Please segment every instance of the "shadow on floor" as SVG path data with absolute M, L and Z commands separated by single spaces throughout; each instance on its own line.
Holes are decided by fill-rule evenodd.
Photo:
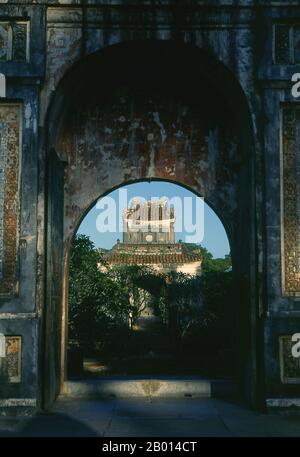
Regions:
M 51 414 L 40 414 L 26 421 L 24 425 L 20 427 L 18 431 L 13 435 L 20 437 L 26 436 L 27 437 L 73 437 L 77 436 L 82 437 L 95 437 L 99 436 L 97 433 L 84 423 L 65 414 L 57 413 Z M 11 432 L 9 436 L 12 436 Z

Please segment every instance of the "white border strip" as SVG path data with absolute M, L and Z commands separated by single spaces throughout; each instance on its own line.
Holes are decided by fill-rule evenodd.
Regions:
M 6 407 L 25 406 L 36 407 L 37 403 L 35 397 L 34 399 L 28 398 L 22 398 L 18 399 L 14 398 L 10 398 L 8 399 L 4 399 L 0 400 L 0 407 Z
M 270 398 L 266 400 L 267 407 L 276 407 L 280 408 L 289 407 L 293 406 L 300 407 L 300 398 L 298 397 L 296 398 Z
M 13 319 L 17 319 L 15 320 L 22 319 L 34 319 L 38 318 L 38 317 L 37 313 L 0 313 L 0 320 Z

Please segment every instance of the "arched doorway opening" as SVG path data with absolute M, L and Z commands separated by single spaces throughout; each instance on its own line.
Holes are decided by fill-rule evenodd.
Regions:
M 97 202 L 82 220 L 71 245 L 69 257 L 67 378 L 75 380 L 102 379 L 108 376 L 186 376 L 195 375 L 218 379 L 234 380 L 240 367 L 236 366 L 238 342 L 236 313 L 233 290 L 233 276 L 229 243 L 225 230 L 220 220 L 211 208 L 192 192 L 174 183 L 159 180 L 136 183 L 120 187 Z
M 45 405 L 51 405 L 65 380 L 66 316 L 68 279 L 68 256 L 72 237 L 82 217 L 98 197 L 125 183 L 146 179 L 159 179 L 170 180 L 189 188 L 205 198 L 222 218 L 230 240 L 240 330 L 239 345 L 240 386 L 249 402 L 255 406 L 257 399 L 258 369 L 257 356 L 259 338 L 257 334 L 256 243 L 257 238 L 255 187 L 255 169 L 251 122 L 245 97 L 233 75 L 211 55 L 195 47 L 173 42 L 149 42 L 124 43 L 110 47 L 83 60 L 66 74 L 56 92 L 49 110 L 47 127 L 48 175 L 47 186 L 48 204 L 46 313 L 45 318 Z

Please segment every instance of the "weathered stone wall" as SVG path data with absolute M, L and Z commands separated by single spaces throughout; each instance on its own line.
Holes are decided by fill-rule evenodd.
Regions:
M 0 332 L 8 336 L 21 336 L 20 345 L 15 345 L 12 350 L 16 352 L 10 357 L 14 364 L 11 368 L 12 372 L 19 366 L 21 378 L 13 377 L 14 382 L 1 382 L 1 394 L 0 407 L 15 406 L 36 407 L 38 392 L 38 348 L 39 344 L 38 319 L 41 302 L 36 301 L 37 249 L 37 230 L 38 162 L 38 115 L 40 84 L 44 74 L 45 49 L 43 45 L 44 7 L 39 5 L 0 3 L 1 19 L 0 35 L 1 49 L 0 70 L 6 77 L 7 87 L 5 99 L 0 99 L 0 111 L 6 109 L 13 112 L 16 106 L 20 106 L 20 121 L 14 130 L 15 145 L 16 157 L 8 159 L 6 166 L 11 166 L 13 171 L 11 184 L 3 191 L 9 199 L 4 205 L 11 228 L 6 233 L 3 229 L 3 251 L 7 249 L 16 261 L 10 270 L 14 277 L 15 287 L 10 286 L 10 293 L 4 290 L 5 280 L 2 281 L 0 303 Z M 29 33 L 21 33 L 25 26 L 20 24 L 26 24 Z M 5 147 L 3 141 L 0 148 Z M 4 237 L 9 236 L 9 241 Z
M 65 238 L 72 236 L 82 217 L 90 206 L 99 196 L 124 183 L 142 179 L 153 179 L 157 178 L 176 181 L 193 189 L 208 200 L 218 212 L 224 221 L 231 239 L 234 233 L 234 214 L 237 209 L 237 174 L 241 166 L 243 151 L 234 122 L 228 113 L 222 113 L 222 106 L 212 95 L 208 99 L 200 89 L 202 83 L 198 80 L 193 92 L 194 100 L 184 98 L 180 99 L 179 87 L 169 88 L 165 87 L 150 89 L 150 82 L 145 80 L 142 89 L 120 86 L 109 88 L 107 84 L 102 85 L 110 95 L 101 100 L 101 89 L 97 89 L 91 94 L 79 94 L 76 103 L 70 108 L 72 113 L 63 126 L 57 145 L 57 151 L 68 164 L 65 173 Z M 188 82 L 177 76 L 184 91 Z M 213 91 L 205 81 L 203 85 L 209 94 Z M 160 79 L 164 70 L 160 67 Z M 100 101 L 95 101 L 98 92 Z M 140 83 L 143 76 L 139 73 Z M 79 103 L 84 100 L 83 106 Z
M 127 181 L 153 177 L 173 180 L 186 185 L 206 197 L 220 215 L 228 232 L 240 276 L 245 282 L 244 318 L 250 322 L 247 333 L 250 357 L 247 369 L 252 380 L 250 390 L 258 383 L 262 397 L 299 396 L 299 384 L 285 384 L 280 378 L 279 336 L 300 331 L 300 290 L 283 288 L 282 279 L 286 273 L 283 241 L 288 222 L 283 220 L 281 192 L 285 185 L 280 162 L 287 150 L 281 143 L 281 103 L 297 105 L 290 92 L 290 80 L 299 60 L 299 37 L 300 9 L 296 1 L 226 1 L 184 1 L 106 1 L 86 0 L 83 7 L 79 0 L 0 3 L 0 71 L 7 77 L 7 97 L 0 101 L 1 105 L 21 106 L 19 166 L 21 178 L 19 185 L 18 249 L 15 256 L 17 291 L 13 296 L 2 295 L 0 299 L 0 333 L 21 336 L 21 382 L 1 384 L 2 405 L 40 405 L 43 367 L 43 318 L 45 307 L 45 236 L 46 156 L 53 147 L 65 162 L 65 258 L 69 240 L 84 213 L 98 196 Z M 150 43 L 172 43 L 170 48 L 150 47 Z M 171 54 L 169 67 L 162 62 Z M 4 251 L 10 245 L 2 237 Z M 292 274 L 298 274 L 296 262 Z M 120 53 L 114 51 L 120 45 Z

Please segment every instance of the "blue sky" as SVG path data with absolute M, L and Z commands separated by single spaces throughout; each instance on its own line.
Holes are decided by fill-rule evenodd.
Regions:
M 149 182 L 141 182 L 127 185 L 110 193 L 108 196 L 113 198 L 116 203 L 116 209 L 119 210 L 119 190 L 123 189 L 123 197 L 127 191 L 128 202 L 132 198 L 138 196 L 148 199 L 155 197 L 158 198 L 165 196 L 170 199 L 176 196 L 182 199 L 186 197 L 193 198 L 190 201 L 192 211 L 191 218 L 191 223 L 196 225 L 199 228 L 204 219 L 204 236 L 200 244 L 205 247 L 212 253 L 215 258 L 223 257 L 230 252 L 230 249 L 226 233 L 222 224 L 218 217 L 210 207 L 205 202 L 204 207 L 204 218 L 201 211 L 198 211 L 198 219 L 196 224 L 196 199 L 199 205 L 199 198 L 193 193 L 182 187 L 172 183 L 161 181 L 153 181 Z M 97 230 L 96 223 L 97 219 L 101 213 L 108 212 L 106 204 L 102 210 L 95 206 L 89 212 L 83 220 L 78 230 L 78 233 L 88 235 L 97 247 L 109 249 L 115 244 L 118 238 L 122 241 L 122 234 L 119 230 L 118 216 L 116 216 L 117 222 L 117 229 L 115 233 L 107 232 L 101 233 Z M 180 239 L 184 241 L 188 241 L 186 238 L 190 233 L 183 227 L 181 232 L 176 233 L 176 242 Z

